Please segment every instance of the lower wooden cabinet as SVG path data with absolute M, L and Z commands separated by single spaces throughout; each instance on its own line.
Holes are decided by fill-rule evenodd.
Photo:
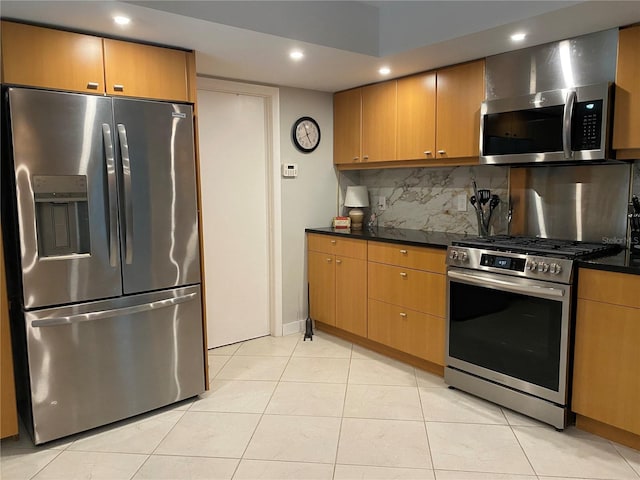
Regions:
M 444 318 L 426 314 L 391 304 L 369 299 L 368 310 L 368 338 L 372 340 L 429 361 L 436 364 L 444 366 L 445 320 Z
M 336 239 L 332 237 L 319 235 L 308 235 L 308 274 L 310 305 L 310 314 L 313 319 L 361 336 L 366 336 L 367 328 L 367 307 L 366 296 L 367 282 L 366 242 L 348 239 Z M 339 255 L 334 252 L 343 253 Z
M 640 449 L 640 310 L 638 300 L 640 288 L 640 276 L 593 270 L 581 269 L 579 274 L 574 357 L 572 409 L 578 415 L 577 424 L 580 428 L 583 417 L 620 430 L 607 435 L 606 431 L 594 432 Z

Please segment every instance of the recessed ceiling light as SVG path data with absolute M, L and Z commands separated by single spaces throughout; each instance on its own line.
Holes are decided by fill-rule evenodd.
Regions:
M 379 69 L 379 73 L 382 75 L 386 75 L 390 74 L 391 71 L 390 68 L 385 66 L 386 67 L 382 67 Z
M 291 59 L 296 60 L 296 61 L 301 60 L 304 56 L 303 52 L 299 50 L 292 50 L 289 55 Z
M 511 40 L 515 42 L 523 41 L 526 37 L 526 34 L 524 33 L 516 33 L 512 35 L 511 36 Z
M 119 25 L 126 25 L 130 23 L 130 18 L 123 16 L 118 15 L 113 17 L 115 23 Z

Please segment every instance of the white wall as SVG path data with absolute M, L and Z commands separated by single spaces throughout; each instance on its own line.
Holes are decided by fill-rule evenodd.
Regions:
M 336 171 L 333 165 L 333 95 L 329 93 L 290 88 L 280 88 L 280 159 L 282 163 L 298 163 L 298 178 L 282 178 L 281 187 L 282 215 L 282 316 L 282 321 L 285 334 L 296 329 L 293 324 L 286 328 L 288 323 L 304 320 L 307 316 L 306 245 L 304 229 L 308 227 L 318 227 L 329 226 L 333 216 L 337 215 L 337 195 L 338 183 Z M 317 149 L 309 154 L 304 154 L 295 149 L 291 140 L 291 131 L 293 123 L 301 116 L 312 116 L 319 124 L 321 131 L 321 140 Z

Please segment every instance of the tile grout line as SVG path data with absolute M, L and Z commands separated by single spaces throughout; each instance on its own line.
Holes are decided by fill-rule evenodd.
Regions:
M 344 414 L 346 405 L 346 400 L 348 392 L 349 386 L 349 379 L 351 371 L 351 366 L 353 358 L 353 342 L 351 345 L 349 360 L 349 364 L 345 386 L 345 390 L 343 399 L 343 403 L 340 418 L 340 423 L 334 459 L 332 475 L 332 479 L 335 479 L 340 442 L 341 437 L 344 418 Z
M 436 478 L 435 469 L 435 464 L 433 459 L 433 455 L 431 447 L 431 442 L 429 438 L 429 434 L 427 426 L 427 422 L 424 413 L 424 406 L 422 400 L 418 378 L 418 373 L 414 366 L 414 373 L 416 381 L 416 389 L 420 406 L 420 410 L 422 415 L 423 424 L 427 441 L 427 445 L 430 459 L 431 469 L 433 473 L 434 479 Z
M 538 474 L 530 458 L 517 435 L 514 429 L 514 426 L 509 423 L 507 418 L 508 425 L 512 433 L 512 434 L 516 440 L 527 460 L 527 461 L 531 468 L 534 475 L 538 477 Z M 506 416 L 503 411 L 503 414 L 505 417 L 506 420 Z
M 48 462 L 35 472 L 33 475 L 29 476 L 29 480 L 33 479 L 38 475 L 55 460 L 64 452 L 66 451 L 66 447 L 65 449 L 59 450 L 57 454 Z
M 231 479 L 233 479 L 237 473 L 239 467 L 243 460 L 253 460 L 251 459 L 245 459 L 245 455 L 265 415 L 265 413 L 277 389 L 283 375 L 292 358 L 295 351 L 300 341 L 300 337 L 295 344 L 281 373 L 276 382 L 276 384 L 264 408 L 248 441 L 236 466 L 232 475 Z M 238 351 L 241 349 L 239 347 Z
M 622 453 L 617 447 L 617 443 L 611 440 L 608 440 L 608 441 L 616 452 L 620 455 L 632 471 L 635 473 L 636 477 L 640 479 L 640 471 L 636 471 L 634 467 L 630 462 Z

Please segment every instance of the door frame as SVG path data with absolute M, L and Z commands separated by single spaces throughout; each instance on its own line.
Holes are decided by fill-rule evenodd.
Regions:
M 262 97 L 265 102 L 265 108 L 266 142 L 265 149 L 267 160 L 266 171 L 267 175 L 266 196 L 268 230 L 267 234 L 268 268 L 268 308 L 269 328 L 271 336 L 279 336 L 283 335 L 282 320 L 282 236 L 280 158 L 279 89 L 274 87 L 244 83 L 208 77 L 197 75 L 197 89 L 218 92 Z

